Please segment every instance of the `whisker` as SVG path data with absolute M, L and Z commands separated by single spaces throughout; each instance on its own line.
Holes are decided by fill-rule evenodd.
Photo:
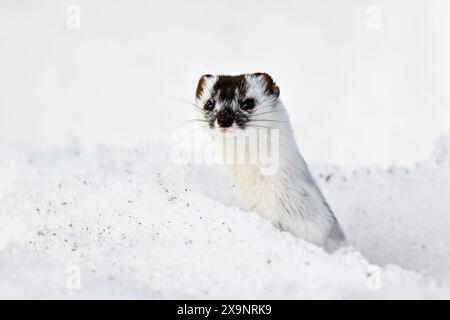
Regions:
M 178 122 L 175 127 L 179 129 L 183 128 L 189 125 L 193 125 L 201 123 L 203 126 L 204 124 L 209 122 L 207 120 L 197 119 L 188 119 L 190 120 L 186 120 Z
M 181 100 L 186 103 L 187 103 L 193 107 L 194 107 L 194 110 L 199 111 L 202 115 L 206 114 L 206 112 L 203 108 L 192 102 L 186 99 L 182 98 L 179 100 Z
M 259 125 L 247 124 L 246 127 L 258 129 L 272 129 L 272 128 L 265 126 Z
M 182 142 L 186 141 L 184 140 L 191 137 L 194 133 L 195 132 L 201 129 L 204 129 L 208 127 L 210 125 L 206 124 L 206 125 L 204 124 L 200 126 L 191 130 L 188 132 L 186 132 L 186 135 L 182 137 L 181 142 Z
M 209 122 L 209 121 L 202 119 L 189 119 L 179 122 L 181 123 L 185 123 L 200 122 Z
M 280 120 L 264 119 L 256 119 L 250 118 L 250 121 L 260 121 L 271 122 L 286 123 L 286 121 Z
M 258 108 L 255 110 L 263 110 L 263 111 L 271 109 L 275 109 L 275 106 L 274 106 L 270 104 L 271 105 L 266 105 L 263 103 L 261 104 L 260 104 Z
M 281 112 L 284 110 L 278 110 L 266 111 L 262 110 L 265 112 L 256 112 L 251 115 L 253 116 L 266 114 L 275 113 Z

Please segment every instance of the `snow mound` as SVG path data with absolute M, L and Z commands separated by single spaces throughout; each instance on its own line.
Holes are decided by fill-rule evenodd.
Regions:
M 315 246 L 278 230 L 254 213 L 241 209 L 235 188 L 220 167 L 211 165 L 185 166 L 171 164 L 168 147 L 163 144 L 142 144 L 134 148 L 100 147 L 92 151 L 81 150 L 75 146 L 43 150 L 0 144 L 0 298 L 311 298 L 450 298 L 450 292 L 450 214 L 450 166 L 448 140 L 441 138 L 432 157 L 413 168 L 393 167 L 387 169 L 367 168 L 347 170 L 326 165 L 312 165 L 313 172 L 346 231 L 351 246 L 330 254 Z

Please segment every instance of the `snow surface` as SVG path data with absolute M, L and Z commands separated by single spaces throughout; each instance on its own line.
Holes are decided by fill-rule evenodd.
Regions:
M 0 144 L 0 298 L 298 298 L 450 298 L 450 214 L 450 170 L 449 139 L 441 138 L 430 157 L 413 167 L 367 168 L 348 169 L 325 165 L 312 165 L 313 172 L 346 231 L 351 246 L 331 254 L 275 228 L 256 214 L 241 209 L 234 187 L 220 167 L 212 165 L 173 165 L 170 160 L 168 145 L 161 143 L 140 144 L 133 148 L 99 147 L 94 150 L 83 150 L 75 144 L 69 147 L 38 149 L 4 143 Z M 75 269 L 80 272 L 80 287 L 71 287 Z

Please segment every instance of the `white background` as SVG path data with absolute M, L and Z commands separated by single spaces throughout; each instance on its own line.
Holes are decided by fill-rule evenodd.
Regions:
M 437 136 L 450 132 L 450 69 L 449 20 L 450 1 L 333 1 L 286 1 L 239 0 L 217 1 L 196 0 L 192 1 L 16 1 L 0 0 L 0 141 L 25 143 L 40 146 L 67 144 L 75 138 L 84 145 L 107 144 L 133 145 L 140 141 L 165 139 L 179 122 L 192 117 L 191 107 L 183 99 L 192 100 L 197 80 L 204 73 L 232 74 L 261 71 L 269 72 L 280 85 L 282 97 L 290 113 L 302 151 L 307 160 L 348 165 L 366 165 L 412 164 L 428 155 Z M 81 29 L 73 30 L 67 27 L 70 4 L 81 8 Z M 381 11 L 381 29 L 369 29 L 367 7 L 376 5 Z

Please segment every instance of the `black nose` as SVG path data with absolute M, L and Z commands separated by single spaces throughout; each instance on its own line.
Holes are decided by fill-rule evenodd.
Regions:
M 223 128 L 229 127 L 233 124 L 235 115 L 233 110 L 229 108 L 225 108 L 225 109 L 220 110 L 217 115 L 217 121 L 219 126 Z

